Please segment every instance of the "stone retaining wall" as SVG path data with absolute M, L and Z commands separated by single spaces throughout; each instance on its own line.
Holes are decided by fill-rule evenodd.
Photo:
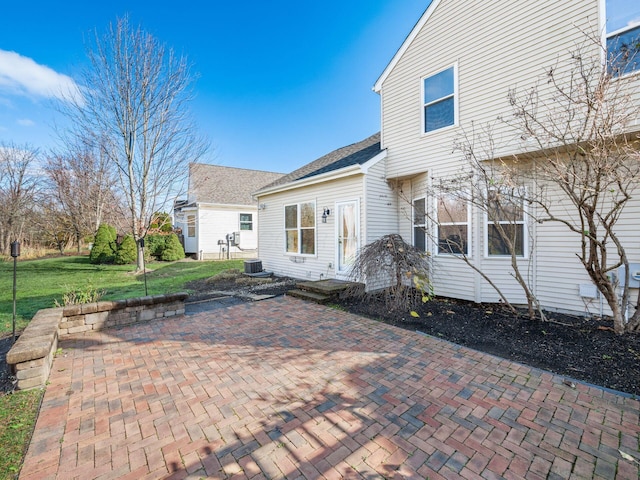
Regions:
M 60 336 L 94 330 L 101 330 L 114 327 L 184 314 L 184 303 L 189 294 L 183 293 L 151 296 L 115 301 L 108 301 L 48 309 L 38 311 L 7 354 L 6 359 L 18 381 L 17 389 L 26 389 L 44 386 L 47 381 Z

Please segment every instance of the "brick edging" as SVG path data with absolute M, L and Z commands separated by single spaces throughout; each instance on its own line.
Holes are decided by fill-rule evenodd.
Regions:
M 106 301 L 39 310 L 35 315 L 7 354 L 6 359 L 17 379 L 17 388 L 22 390 L 32 388 L 43 387 L 48 379 L 51 367 L 60 336 L 95 330 L 102 330 L 114 327 L 184 314 L 185 310 L 184 304 L 189 295 L 184 292 L 141 297 L 115 301 Z

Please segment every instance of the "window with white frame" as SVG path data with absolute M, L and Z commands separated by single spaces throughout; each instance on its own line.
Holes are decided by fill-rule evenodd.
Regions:
M 425 198 L 422 198 L 413 200 L 413 244 L 419 251 L 426 251 L 426 202 Z
M 192 238 L 196 236 L 196 222 L 195 215 L 187 215 L 187 237 L 188 237 Z
M 487 256 L 510 256 L 512 252 L 519 256 L 525 256 L 526 231 L 525 216 L 523 199 L 516 195 L 502 192 L 496 188 L 487 193 L 486 228 Z
M 252 214 L 244 213 L 240 213 L 239 216 L 240 230 L 243 231 L 252 231 L 253 229 L 253 225 Z
M 455 69 L 453 66 L 423 79 L 423 100 L 424 132 L 427 133 L 456 124 L 455 85 Z
M 301 203 L 288 205 L 285 206 L 285 232 L 286 240 L 285 251 L 292 254 L 311 255 L 315 255 L 315 249 L 316 217 L 315 212 L 316 208 L 314 202 Z
M 468 203 L 462 194 L 444 194 L 438 197 L 436 210 L 438 235 L 438 254 L 449 254 L 468 255 L 469 251 L 469 208 Z
M 640 69 L 640 4 L 626 0 L 606 0 L 606 6 L 607 56 L 608 67 L 614 76 L 620 76 Z

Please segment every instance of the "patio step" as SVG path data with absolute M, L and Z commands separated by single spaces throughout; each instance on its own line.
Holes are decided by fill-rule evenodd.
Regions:
M 325 304 L 339 297 L 342 293 L 348 289 L 362 284 L 342 280 L 332 279 L 324 279 L 326 280 L 298 282 L 296 285 L 297 288 L 288 292 L 287 294 L 294 297 L 322 304 Z
M 331 297 L 323 294 L 305 290 L 298 289 L 294 289 L 287 292 L 287 295 L 304 300 L 314 302 L 320 304 L 324 304 L 328 303 L 331 299 Z

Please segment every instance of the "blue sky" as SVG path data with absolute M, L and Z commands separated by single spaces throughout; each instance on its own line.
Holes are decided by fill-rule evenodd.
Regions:
M 63 124 L 52 105 L 51 90 L 60 84 L 72 84 L 85 60 L 85 43 L 94 28 L 102 31 L 118 16 L 129 14 L 132 25 L 138 24 L 169 46 L 189 57 L 199 75 L 192 110 L 200 131 L 209 138 L 213 148 L 205 162 L 230 166 L 288 172 L 334 149 L 361 140 L 380 129 L 379 97 L 370 89 L 428 5 L 429 0 L 330 0 L 311 2 L 287 0 L 228 2 L 198 0 L 185 2 L 113 0 L 106 2 L 69 1 L 59 2 L 36 0 L 29 2 L 3 2 L 3 25 L 0 31 L 0 142 L 32 145 L 45 151 L 56 146 L 53 123 Z

